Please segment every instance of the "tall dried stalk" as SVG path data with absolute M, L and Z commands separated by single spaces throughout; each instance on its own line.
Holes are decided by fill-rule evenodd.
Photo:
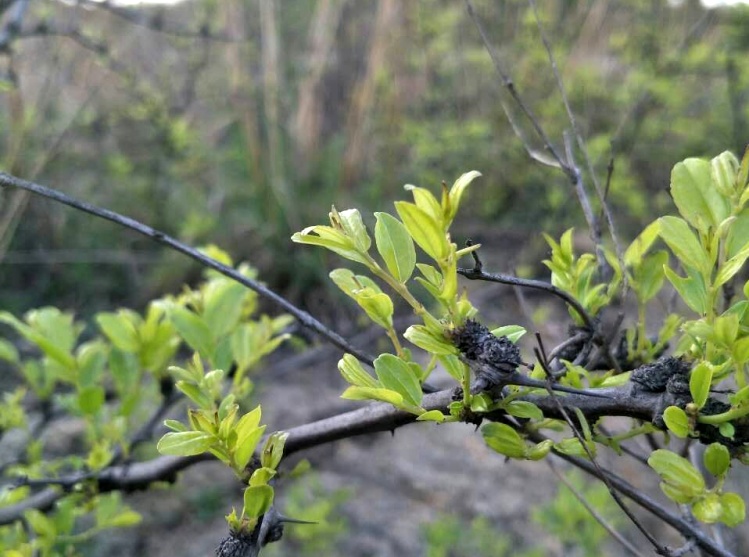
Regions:
M 346 132 L 347 148 L 344 156 L 342 182 L 344 188 L 350 188 L 356 181 L 360 173 L 367 149 L 367 137 L 370 121 L 370 116 L 375 106 L 375 94 L 378 79 L 386 65 L 388 50 L 393 31 L 396 27 L 400 10 L 400 3 L 395 0 L 380 0 L 377 13 L 368 56 L 366 72 L 354 89 L 346 124 Z
M 308 40 L 309 50 L 307 65 L 307 73 L 299 86 L 297 109 L 292 124 L 293 134 L 296 142 L 297 160 L 303 173 L 320 143 L 323 120 L 323 110 L 321 94 L 321 86 L 322 78 L 328 62 L 345 3 L 345 0 L 319 0 L 317 4 L 309 30 Z

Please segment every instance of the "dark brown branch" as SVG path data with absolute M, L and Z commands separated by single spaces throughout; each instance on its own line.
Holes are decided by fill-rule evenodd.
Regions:
M 510 275 L 495 273 L 487 273 L 480 269 L 474 268 L 475 269 L 458 268 L 457 273 L 470 280 L 479 280 L 500 283 L 545 291 L 560 298 L 576 311 L 590 331 L 595 332 L 596 328 L 594 320 L 582 306 L 578 300 L 568 293 L 549 283 L 543 281 L 531 279 L 524 279 Z
M 278 294 L 261 283 L 245 276 L 234 269 L 215 260 L 195 249 L 161 232 L 130 218 L 76 199 L 53 189 L 0 172 L 0 187 L 22 189 L 109 221 L 134 231 L 193 259 L 205 267 L 213 269 L 253 290 L 295 317 L 302 325 L 315 332 L 336 346 L 369 364 L 373 363 L 373 358 L 350 344 L 347 340 L 324 325 L 308 313 L 300 309 Z

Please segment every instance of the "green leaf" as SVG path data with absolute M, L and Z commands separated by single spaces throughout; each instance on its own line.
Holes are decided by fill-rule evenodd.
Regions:
M 206 287 L 204 295 L 204 308 L 201 316 L 208 328 L 212 333 L 213 338 L 220 338 L 235 329 L 241 317 L 244 306 L 243 302 L 249 291 L 244 285 L 228 280 L 210 282 Z
M 416 421 L 431 421 L 439 423 L 443 423 L 446 417 L 440 410 L 432 410 L 423 413 L 419 415 L 416 419 Z
M 420 382 L 406 362 L 396 356 L 389 354 L 382 354 L 374 361 L 375 371 L 380 382 L 384 388 L 400 393 L 406 403 L 415 406 L 420 406 L 423 394 Z
M 494 336 L 499 337 L 506 336 L 511 342 L 516 343 L 523 336 L 528 332 L 524 327 L 517 325 L 507 325 L 495 329 L 491 331 Z
M 455 182 L 451 188 L 448 196 L 449 206 L 445 208 L 445 223 L 447 227 L 455 216 L 459 208 L 463 193 L 473 180 L 481 175 L 481 173 L 477 171 L 470 171 L 460 176 Z
M 685 266 L 693 268 L 703 274 L 708 274 L 711 268 L 710 259 L 705 249 L 700 243 L 697 237 L 684 220 L 676 217 L 667 216 L 659 218 L 660 228 L 660 235 L 675 255 Z
M 12 343 L 3 339 L 0 339 L 0 360 L 4 360 L 12 363 L 19 364 L 19 357 L 18 352 Z
M 745 521 L 745 504 L 743 498 L 738 494 L 730 492 L 726 492 L 721 495 L 720 500 L 722 507 L 722 513 L 719 520 L 730 527 L 735 527 Z
M 169 317 L 179 334 L 190 347 L 197 352 L 204 358 L 209 360 L 213 357 L 214 341 L 212 333 L 206 322 L 199 316 L 192 311 L 180 306 L 174 305 L 169 309 Z
M 667 427 L 672 433 L 678 437 L 683 438 L 687 437 L 689 433 L 689 420 L 683 409 L 675 406 L 670 406 L 663 412 L 663 418 Z
M 298 233 L 295 233 L 291 238 L 293 242 L 324 247 L 338 254 L 347 259 L 367 265 L 369 262 L 355 247 L 353 241 L 348 238 L 341 232 L 329 226 L 318 225 L 309 227 Z M 315 232 L 316 236 L 312 235 Z
M 524 441 L 520 435 L 511 427 L 505 424 L 495 422 L 484 425 L 481 429 L 486 444 L 495 451 L 510 458 L 525 458 L 526 452 L 526 446 Z
M 624 262 L 626 266 L 633 267 L 639 265 L 647 252 L 660 233 L 660 222 L 657 220 L 648 225 L 630 245 L 624 253 Z
M 0 322 L 6 323 L 12 327 L 20 334 L 29 341 L 35 344 L 51 359 L 57 362 L 67 370 L 74 370 L 76 365 L 75 359 L 70 352 L 70 347 L 60 346 L 68 342 L 56 342 L 34 328 L 27 325 L 7 312 L 0 312 Z M 72 323 L 68 326 L 72 329 Z
M 728 202 L 717 189 L 713 187 L 710 162 L 702 159 L 690 158 L 674 165 L 671 175 L 671 193 L 675 203 L 681 214 L 693 227 L 705 234 L 710 227 L 716 228 L 730 213 L 730 207 Z
M 447 373 L 457 381 L 462 382 L 464 377 L 464 373 L 466 373 L 466 365 L 462 363 L 457 355 L 449 354 L 451 355 L 438 356 L 438 359 Z
M 368 251 L 371 245 L 371 239 L 363 223 L 360 212 L 356 209 L 350 209 L 339 212 L 333 207 L 331 214 L 331 222 L 338 221 L 347 237 L 352 241 L 357 251 L 364 253 Z
M 289 435 L 289 433 L 285 431 L 278 431 L 270 435 L 264 446 L 261 457 L 261 463 L 263 467 L 269 468 L 275 470 L 278 466 L 283 456 L 283 452 L 286 441 Z
M 361 364 L 355 357 L 350 354 L 346 354 L 338 361 L 338 369 L 345 380 L 352 385 L 362 387 L 377 388 L 377 381 L 368 373 L 364 370 Z
M 694 311 L 700 315 L 705 315 L 708 303 L 706 287 L 702 278 L 698 275 L 690 275 L 685 278 L 678 275 L 668 267 L 664 266 L 665 275 L 677 291 L 684 302 Z
M 78 377 L 78 382 L 79 386 L 89 386 L 93 384 L 99 383 L 108 359 L 107 347 L 101 340 L 86 343 L 80 346 L 77 351 Z
M 723 513 L 723 509 L 719 495 L 716 493 L 708 493 L 706 496 L 693 503 L 691 510 L 695 517 L 702 522 L 712 524 L 718 521 Z
M 703 459 L 705 467 L 711 474 L 717 477 L 725 476 L 730 466 L 730 455 L 728 449 L 723 445 L 719 443 L 711 443 L 706 449 L 703 456 Z
M 96 315 L 95 319 L 100 328 L 113 345 L 124 352 L 138 352 L 140 348 L 140 342 L 137 329 L 131 319 L 121 309 L 117 314 L 113 313 L 100 313 Z
M 542 459 L 550 452 L 554 445 L 554 443 L 551 439 L 547 439 L 528 449 L 527 453 L 526 458 L 533 461 L 537 461 Z
M 101 408 L 105 400 L 105 393 L 103 388 L 99 386 L 87 386 L 78 391 L 78 406 L 84 415 L 93 415 Z
M 177 432 L 181 432 L 188 431 L 188 429 L 186 425 L 182 423 L 177 420 L 172 419 L 168 419 L 164 421 L 164 425 L 173 431 Z
M 24 518 L 36 535 L 40 538 L 51 542 L 56 538 L 57 532 L 53 521 L 41 512 L 35 509 L 28 509 L 23 514 Z
M 648 459 L 648 463 L 659 475 L 665 484 L 689 500 L 697 499 L 704 495 L 705 489 L 704 479 L 697 469 L 686 459 L 670 451 L 663 449 L 658 449 L 652 453 Z M 669 493 L 665 494 L 673 499 Z
M 375 292 L 370 288 L 366 288 L 355 292 L 354 297 L 356 301 L 374 323 L 386 329 L 392 329 L 393 324 L 392 320 L 394 308 L 392 300 L 387 294 Z
M 266 513 L 270 508 L 273 502 L 274 494 L 273 488 L 267 485 L 262 485 L 258 486 L 251 486 L 245 489 L 243 498 L 244 502 L 244 515 L 249 518 L 256 518 Z
M 157 445 L 157 449 L 161 454 L 179 456 L 189 456 L 201 454 L 209 450 L 214 443 L 215 439 L 212 435 L 204 432 L 194 431 L 188 431 L 184 432 L 170 432 L 165 434 L 159 441 Z
M 443 213 L 442 208 L 436 198 L 428 189 L 419 187 L 407 183 L 403 188 L 412 193 L 416 206 L 429 216 L 442 228 L 443 222 Z
M 442 261 L 447 256 L 449 249 L 448 243 L 439 223 L 433 218 L 412 203 L 399 201 L 395 203 L 396 209 L 404 225 L 413 239 L 429 256 L 438 261 Z
M 252 428 L 246 427 L 242 429 L 242 435 L 237 434 L 236 448 L 234 452 L 234 460 L 239 469 L 243 470 L 248 464 L 257 447 L 257 446 L 263 435 L 267 425 L 263 425 Z M 236 431 L 239 429 L 239 424 Z
M 710 160 L 711 182 L 715 189 L 726 199 L 730 199 L 735 192 L 736 180 L 736 175 L 739 168 L 739 162 L 735 155 L 729 151 L 724 152 Z
M 715 280 L 714 286 L 717 288 L 727 282 L 740 271 L 749 255 L 749 243 L 748 243 L 742 247 L 740 251 L 724 263 L 721 266 Z
M 341 398 L 352 400 L 375 400 L 385 402 L 393 405 L 397 407 L 402 407 L 405 403 L 402 395 L 395 391 L 383 388 L 354 387 L 347 388 L 341 396 Z
M 544 418 L 543 413 L 538 406 L 530 402 L 517 400 L 515 400 L 508 403 L 505 407 L 507 413 L 515 417 L 520 418 L 540 420 Z
M 643 259 L 633 269 L 633 281 L 640 303 L 646 303 L 656 296 L 662 287 L 665 276 L 664 269 L 668 262 L 668 253 L 662 250 L 648 255 Z
M 432 354 L 441 356 L 457 354 L 457 348 L 444 337 L 441 338 L 432 333 L 428 328 L 422 325 L 413 325 L 408 328 L 404 334 L 405 338 L 415 345 Z
M 375 228 L 375 238 L 378 251 L 392 276 L 401 283 L 405 283 L 412 275 L 416 261 L 415 249 L 413 241 L 404 225 L 394 217 L 387 213 L 376 211 L 375 216 L 377 220 Z
M 253 486 L 267 485 L 270 480 L 276 475 L 276 471 L 273 469 L 265 467 L 262 467 L 255 470 L 252 474 L 249 481 L 249 485 L 255 487 Z
M 114 528 L 126 528 L 134 526 L 138 524 L 142 521 L 142 516 L 134 510 L 127 509 L 116 515 L 107 522 L 107 527 Z
M 694 402 L 698 408 L 702 408 L 707 400 L 711 386 L 713 371 L 711 366 L 704 362 L 702 362 L 691 371 L 690 380 L 690 392 Z

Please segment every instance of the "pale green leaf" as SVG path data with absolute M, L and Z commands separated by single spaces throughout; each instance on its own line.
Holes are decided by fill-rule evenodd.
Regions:
M 415 205 L 407 202 L 400 201 L 395 203 L 396 209 L 410 235 L 417 244 L 431 257 L 436 260 L 441 261 L 447 256 L 449 249 L 448 243 L 439 223 L 434 219 Z
M 524 458 L 526 454 L 526 446 L 524 441 L 516 431 L 511 427 L 505 424 L 493 422 L 485 425 L 481 428 L 482 434 L 486 443 L 490 448 L 499 453 L 511 458 Z
M 707 400 L 711 386 L 713 372 L 712 367 L 705 362 L 702 362 L 691 371 L 689 387 L 694 402 L 698 408 L 702 408 Z
M 355 357 L 350 354 L 346 354 L 338 361 L 338 369 L 345 380 L 352 385 L 356 386 L 374 388 L 378 387 L 376 380 L 368 373 L 364 370 L 361 364 Z
M 735 527 L 744 522 L 745 518 L 745 503 L 742 497 L 736 493 L 726 492 L 721 495 L 720 502 L 722 506 L 722 513 L 719 519 L 719 521 L 724 523 L 730 527 Z
M 121 312 L 116 313 L 98 313 L 95 319 L 100 328 L 113 345 L 124 352 L 137 352 L 140 347 L 140 342 L 137 330 L 132 321 L 125 315 Z
M 375 239 L 378 251 L 392 276 L 401 283 L 405 283 L 410 277 L 413 272 L 416 261 L 416 256 L 413 242 L 405 226 L 393 216 L 382 212 L 376 212 L 375 216 L 377 220 L 375 228 Z
M 719 443 L 711 443 L 705 450 L 703 456 L 703 460 L 705 467 L 712 475 L 717 477 L 724 476 L 727 472 L 730 466 L 730 462 L 731 458 L 728 449 L 723 445 Z
M 713 187 L 710 162 L 702 159 L 690 158 L 674 165 L 671 175 L 671 194 L 682 216 L 696 229 L 706 233 L 709 227 L 716 228 L 730 213 L 729 203 L 719 191 Z
M 415 345 L 432 354 L 443 356 L 457 353 L 457 348 L 443 336 L 438 336 L 434 334 L 426 327 L 422 325 L 413 325 L 408 328 L 404 334 L 405 338 Z
M 402 396 L 405 402 L 414 406 L 420 406 L 423 394 L 420 382 L 407 363 L 396 356 L 389 354 L 382 354 L 374 361 L 375 371 L 382 386 L 398 393 Z
M 689 432 L 689 420 L 683 409 L 675 406 L 670 406 L 663 412 L 663 419 L 668 429 L 676 436 L 682 438 L 686 438 Z
M 635 266 L 639 264 L 658 236 L 660 231 L 660 222 L 657 220 L 648 225 L 630 245 L 626 250 L 623 257 L 625 265 L 630 266 Z
M 207 433 L 198 431 L 188 431 L 184 432 L 174 432 L 166 433 L 159 441 L 157 445 L 157 449 L 161 454 L 179 456 L 189 456 L 201 454 L 210 449 L 214 442 L 215 438 L 211 435 Z
M 385 388 L 373 388 L 352 386 L 345 390 L 341 397 L 350 400 L 375 400 L 385 402 L 393 405 L 401 408 L 404 404 L 403 396 L 399 393 Z
M 695 498 L 700 497 L 705 491 L 705 483 L 703 478 L 699 471 L 686 459 L 670 451 L 663 449 L 658 449 L 652 453 L 648 459 L 648 463 L 660 476 L 663 482 L 677 490 L 686 497 Z
M 243 498 L 244 506 L 244 515 L 249 518 L 255 518 L 259 517 L 268 511 L 273 503 L 274 494 L 273 487 L 266 485 L 261 485 L 257 486 L 251 486 L 245 489 Z
M 705 274 L 709 272 L 711 264 L 707 253 L 685 220 L 675 217 L 668 216 L 659 218 L 660 228 L 660 235 L 679 260 L 686 266 L 691 267 Z

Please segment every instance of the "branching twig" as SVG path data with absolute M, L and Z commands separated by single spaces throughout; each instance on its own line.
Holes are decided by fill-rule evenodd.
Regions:
M 631 554 L 637 557 L 645 557 L 608 522 L 590 503 L 581 492 L 576 489 L 574 485 L 556 468 L 552 460 L 548 458 L 547 463 L 552 472 L 570 491 L 573 495 L 583 506 L 588 512 L 609 534 L 614 539 Z
M 213 269 L 253 290 L 262 296 L 276 304 L 292 315 L 304 326 L 315 332 L 335 345 L 370 365 L 374 360 L 371 356 L 351 345 L 348 341 L 313 317 L 261 283 L 245 276 L 234 269 L 215 260 L 195 249 L 161 232 L 130 218 L 76 199 L 53 189 L 0 172 L 0 187 L 22 189 L 104 219 L 134 231 L 193 259 L 205 267 Z
M 514 276 L 497 273 L 487 273 L 480 269 L 475 268 L 471 269 L 458 268 L 457 273 L 470 280 L 478 280 L 487 281 L 541 290 L 548 292 L 560 298 L 573 308 L 591 331 L 595 331 L 596 328 L 594 320 L 576 299 L 568 293 L 549 283 L 543 281 L 531 279 L 524 279 Z

